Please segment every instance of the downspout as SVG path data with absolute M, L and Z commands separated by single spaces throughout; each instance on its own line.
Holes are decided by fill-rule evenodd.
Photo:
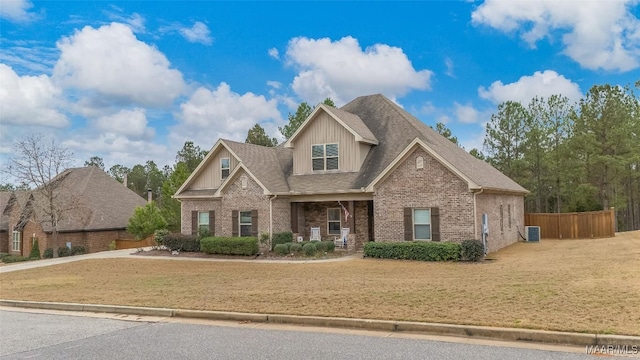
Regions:
M 477 204 L 476 195 L 481 194 L 484 190 L 484 188 L 481 188 L 480 191 L 476 192 L 474 192 L 474 198 L 473 196 L 474 204 L 474 236 L 476 236 L 478 235 L 477 226 Z
M 269 247 L 271 250 L 273 231 L 273 216 L 272 201 L 278 197 L 278 195 L 277 194 L 272 196 L 269 203 L 270 207 L 269 209 L 270 215 L 269 236 Z

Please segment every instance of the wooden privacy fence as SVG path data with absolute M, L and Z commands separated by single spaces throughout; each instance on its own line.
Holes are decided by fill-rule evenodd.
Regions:
M 525 226 L 540 226 L 541 238 L 554 239 L 570 239 L 615 237 L 615 213 L 613 207 L 610 210 L 574 213 L 525 213 Z
M 129 249 L 140 248 L 145 247 L 152 246 L 156 245 L 154 238 L 154 235 L 153 235 L 141 240 L 131 240 L 119 239 L 115 240 L 116 244 L 116 250 Z

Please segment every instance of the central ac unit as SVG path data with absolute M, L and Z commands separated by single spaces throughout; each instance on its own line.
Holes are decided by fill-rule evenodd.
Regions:
M 525 226 L 525 238 L 527 242 L 539 242 L 540 240 L 540 227 L 538 226 Z

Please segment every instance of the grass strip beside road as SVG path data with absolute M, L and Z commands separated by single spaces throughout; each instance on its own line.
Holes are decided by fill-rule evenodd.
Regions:
M 121 259 L 94 259 L 22 271 L 0 274 L 0 299 L 47 301 L 283 314 L 327 316 L 448 323 L 611 334 L 640 335 L 640 232 L 624 233 L 610 239 L 543 241 L 538 244 L 517 243 L 493 255 L 494 260 L 481 263 L 430 263 L 367 259 L 330 263 L 279 264 Z

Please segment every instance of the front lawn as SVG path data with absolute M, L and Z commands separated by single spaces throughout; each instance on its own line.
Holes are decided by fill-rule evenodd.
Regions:
M 607 239 L 583 240 L 545 240 L 537 244 L 518 243 L 490 256 L 495 260 L 478 263 L 453 262 L 437 263 L 367 259 L 330 263 L 278 264 L 155 260 L 141 259 L 104 259 L 86 260 L 50 267 L 0 274 L 0 299 L 51 301 L 231 311 L 388 319 L 604 333 L 640 335 L 640 232 L 636 231 Z

